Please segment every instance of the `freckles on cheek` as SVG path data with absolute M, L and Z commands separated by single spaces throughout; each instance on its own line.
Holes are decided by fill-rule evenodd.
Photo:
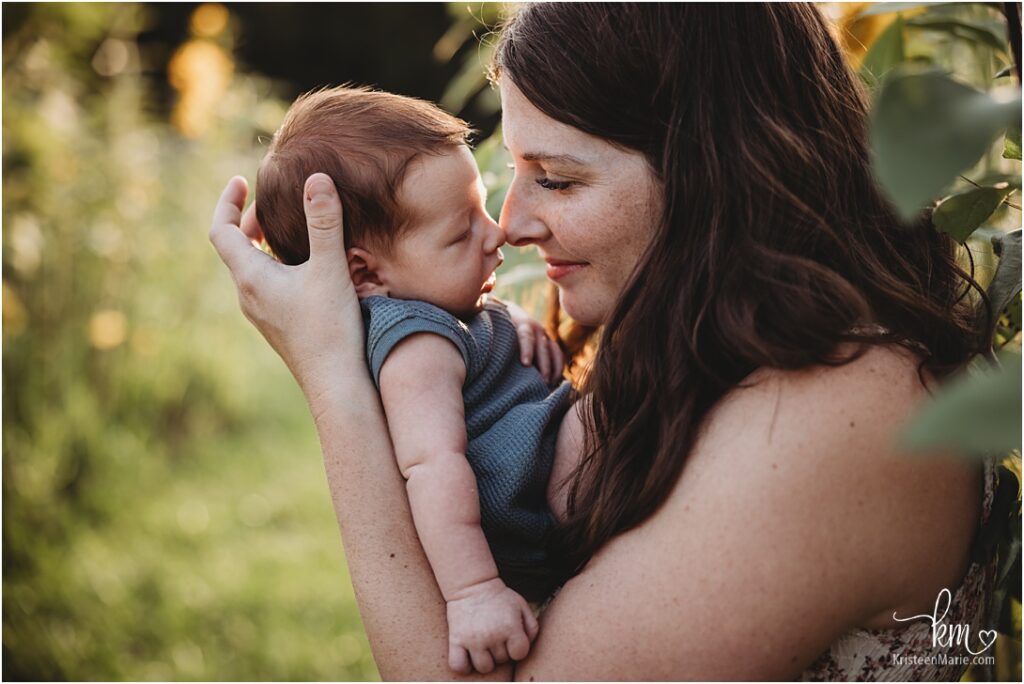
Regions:
M 658 200 L 649 187 L 638 187 L 628 203 L 625 203 L 625 214 L 624 221 L 631 233 L 629 239 L 634 244 L 636 253 L 642 252 L 646 247 L 653 234 L 659 211 L 657 206 Z
M 555 208 L 543 215 L 542 220 L 555 241 L 563 248 L 570 251 L 576 250 L 580 237 L 578 229 L 579 221 L 578 212 L 561 208 Z

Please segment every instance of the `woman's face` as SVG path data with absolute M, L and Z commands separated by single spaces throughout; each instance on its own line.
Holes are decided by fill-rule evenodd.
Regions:
M 514 160 L 515 173 L 503 206 L 500 221 L 509 243 L 518 246 L 535 244 L 546 262 L 548 278 L 559 286 L 561 307 L 577 322 L 587 325 L 600 325 L 606 320 L 650 240 L 661 209 L 661 187 L 642 154 L 622 149 L 604 140 L 550 118 L 532 105 L 507 76 L 500 80 L 504 141 Z

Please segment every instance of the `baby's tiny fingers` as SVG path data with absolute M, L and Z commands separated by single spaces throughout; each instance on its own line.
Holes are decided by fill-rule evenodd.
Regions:
M 491 654 L 496 665 L 497 664 L 501 664 L 509 661 L 509 656 L 504 643 L 498 643 L 490 649 Z
M 464 675 L 468 675 L 472 670 L 470 663 L 469 655 L 465 649 L 450 643 L 449 648 L 449 667 L 455 672 Z
M 520 345 L 521 364 L 525 365 L 529 365 L 534 357 L 534 338 L 532 328 L 527 322 L 517 327 L 517 333 Z
M 507 642 L 507 652 L 511 659 L 517 661 L 525 659 L 530 650 L 530 640 L 525 633 L 519 633 L 512 637 Z
M 550 381 L 553 384 L 561 380 L 564 369 L 564 358 L 559 344 L 556 341 L 548 339 L 548 343 L 551 351 L 552 367 L 552 371 Z
M 473 666 L 476 671 L 482 674 L 487 674 L 494 670 L 495 664 L 488 650 L 473 650 L 470 655 L 472 660 Z
M 535 345 L 538 369 L 546 381 L 550 376 L 551 366 L 548 339 L 544 330 L 538 328 L 536 332 L 536 341 Z
M 539 631 L 539 624 L 536 617 L 534 615 L 532 610 L 528 607 L 523 612 L 524 624 L 526 628 L 527 635 L 531 642 L 536 638 Z

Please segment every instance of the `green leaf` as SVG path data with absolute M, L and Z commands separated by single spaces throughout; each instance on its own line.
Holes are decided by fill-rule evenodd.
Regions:
M 957 3 L 929 2 L 906 2 L 902 3 L 896 2 L 891 3 L 877 3 L 859 14 L 858 17 L 863 17 L 903 11 L 939 5 L 949 5 Z
M 996 453 L 1005 453 L 1021 447 L 1022 371 L 1020 354 L 1007 354 L 1002 356 L 1002 368 L 989 368 L 973 374 L 965 373 L 945 386 L 913 419 L 904 434 L 904 444 L 912 450 L 939 449 L 980 456 Z
M 470 99 L 488 85 L 486 70 L 486 64 L 490 61 L 495 45 L 481 45 L 479 49 L 472 50 L 466 54 L 458 72 L 449 82 L 439 101 L 440 107 L 454 114 L 458 114 Z
M 1020 119 L 1021 101 L 1019 90 L 1007 101 L 997 101 L 938 72 L 931 71 L 922 73 L 892 73 L 880 90 L 871 117 L 871 137 L 875 175 L 902 217 L 907 220 L 917 215 L 923 205 L 944 189 L 964 170 L 974 165 L 987 150 L 995 137 L 1009 125 Z
M 907 26 L 921 29 L 944 32 L 959 38 L 982 44 L 991 47 L 997 51 L 1006 52 L 1008 44 L 1004 26 L 996 22 L 982 22 L 942 17 L 938 18 L 924 15 L 910 18 L 906 22 Z
M 1004 556 L 1001 560 L 1000 568 L 996 576 L 996 585 L 1000 586 L 1010 578 L 1015 578 L 1019 583 L 1020 577 L 1021 533 L 1021 522 L 1019 508 L 1017 513 L 1010 518 L 1010 541 L 1006 546 Z M 1020 601 L 1020 593 L 1018 588 L 1014 596 Z M 1016 564 L 1017 572 L 1011 572 Z
M 996 482 L 988 522 L 976 537 L 972 552 L 972 561 L 981 564 L 987 564 L 998 554 L 1001 569 L 996 575 L 995 588 L 1002 588 L 1004 577 L 1002 573 L 1008 568 L 1007 559 L 1019 554 L 1021 505 L 1020 500 L 1020 484 L 1016 472 L 1004 464 L 998 464 L 996 468 Z M 1015 555 L 1012 545 L 1015 541 L 1018 545 Z
M 1004 150 L 1002 154 L 1003 158 L 1021 160 L 1021 126 L 1018 120 L 1015 124 L 1011 124 L 1007 129 L 1004 144 Z
M 1022 328 L 1022 300 L 1019 295 L 1013 299 L 1005 309 L 1010 328 L 1016 332 L 1020 332 Z
M 1013 190 L 1008 184 L 1001 184 L 1002 187 L 987 187 L 973 188 L 965 192 L 948 197 L 935 209 L 932 218 L 933 225 L 941 232 L 949 235 L 959 242 L 964 243 L 967 239 L 999 206 L 1002 202 Z
M 996 185 L 1002 183 L 1006 183 L 1016 190 L 1020 190 L 1021 186 L 1021 176 L 1019 172 L 1015 173 L 1007 173 L 993 170 L 972 178 L 979 185 Z M 1000 231 L 1001 234 L 1005 231 Z
M 864 81 L 872 87 L 876 87 L 886 73 L 905 60 L 905 50 L 903 36 L 904 20 L 898 16 L 877 38 L 873 43 L 863 59 L 860 70 L 860 74 Z
M 993 313 L 997 317 L 1006 309 L 1016 295 L 1020 294 L 1022 287 L 1021 229 L 1016 231 L 992 238 L 993 249 L 1000 258 L 994 277 L 988 288 L 988 295 L 993 308 Z

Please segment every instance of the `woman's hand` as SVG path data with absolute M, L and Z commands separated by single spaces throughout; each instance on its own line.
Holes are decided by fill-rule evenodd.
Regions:
M 312 404 L 321 394 L 332 391 L 347 372 L 365 373 L 363 325 L 358 299 L 350 278 L 344 252 L 342 208 L 333 183 L 326 174 L 314 174 L 307 180 L 304 190 L 304 201 L 309 233 L 310 259 L 298 266 L 282 265 L 250 243 L 263 237 L 252 209 L 243 217 L 242 210 L 247 194 L 245 178 L 235 177 L 229 181 L 216 207 L 209 236 L 220 257 L 228 267 L 237 286 L 241 311 L 264 336 L 286 363 Z
M 543 326 L 527 314 L 521 307 L 509 302 L 505 303 L 516 330 L 520 348 L 520 360 L 523 365 L 535 365 L 548 384 L 553 385 L 562 380 L 564 368 L 563 354 L 557 342 L 549 337 Z

